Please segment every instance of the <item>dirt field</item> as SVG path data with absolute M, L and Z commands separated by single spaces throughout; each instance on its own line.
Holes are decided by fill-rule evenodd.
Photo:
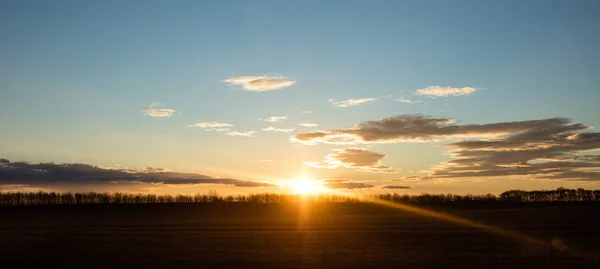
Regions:
M 0 208 L 0 256 L 2 268 L 45 267 L 78 268 L 600 268 L 598 261 L 600 250 L 600 205 L 567 205 L 464 209 L 454 207 L 437 209 L 446 213 L 497 226 L 542 240 L 548 244 L 537 244 L 436 219 L 371 205 L 331 205 L 318 208 L 301 208 L 277 205 L 219 204 L 167 205 L 106 205 L 46 206 L 18 208 Z

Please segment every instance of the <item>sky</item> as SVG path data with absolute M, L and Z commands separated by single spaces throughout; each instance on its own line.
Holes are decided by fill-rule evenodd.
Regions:
M 180 193 L 216 191 L 223 193 L 287 192 L 286 182 L 300 178 L 316 179 L 329 189 L 351 192 L 446 193 L 499 193 L 509 189 L 600 188 L 600 134 L 595 127 L 600 126 L 600 52 L 599 1 L 161 1 L 0 1 L 0 159 L 0 190 L 118 191 Z

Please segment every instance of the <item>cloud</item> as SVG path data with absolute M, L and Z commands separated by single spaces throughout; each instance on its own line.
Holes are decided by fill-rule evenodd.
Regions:
M 504 177 L 575 180 L 600 180 L 600 156 L 588 153 L 600 151 L 600 132 L 586 132 L 590 127 L 580 123 L 575 123 L 565 118 L 553 118 L 534 120 L 491 123 L 485 124 L 457 124 L 455 120 L 414 115 L 403 115 L 362 123 L 348 129 L 323 132 L 302 133 L 295 136 L 294 140 L 305 143 L 384 143 L 438 141 L 450 139 L 454 141 L 446 145 L 449 154 L 453 159 L 433 167 L 426 176 L 418 177 L 419 179 Z M 332 168 L 340 165 L 335 155 L 322 162 L 308 165 Z M 349 140 L 339 140 L 340 136 Z
M 274 123 L 277 122 L 282 122 L 287 119 L 287 116 L 272 116 L 265 119 L 259 119 L 262 121 Z
M 230 127 L 234 126 L 232 124 L 219 122 L 211 121 L 213 122 L 199 122 L 195 124 L 188 125 L 188 127 L 195 127 L 202 128 L 207 130 L 216 131 L 225 131 L 229 129 L 225 127 Z
M 294 129 L 283 129 L 271 127 L 266 128 L 262 129 L 262 131 L 275 132 L 286 132 L 288 133 L 294 131 Z
M 142 113 L 148 116 L 155 117 L 171 117 L 176 111 L 172 109 L 166 108 L 156 108 L 154 103 L 145 108 L 142 112 Z
M 189 125 L 187 126 L 190 127 L 194 127 L 201 128 L 207 131 L 223 132 L 227 132 L 231 130 L 230 129 L 226 127 L 232 127 L 233 125 L 228 123 L 216 122 L 212 121 L 214 122 L 200 122 L 195 124 Z
M 299 133 L 293 137 L 292 141 L 307 144 L 325 143 L 332 144 L 384 143 L 389 143 L 413 141 L 428 141 L 444 139 L 484 137 L 497 137 L 513 133 L 524 133 L 544 125 L 553 125 L 560 126 L 565 130 L 575 131 L 589 128 L 581 124 L 569 124 L 569 119 L 556 118 L 537 120 L 505 122 L 485 124 L 457 124 L 454 119 L 428 117 L 420 115 L 401 115 L 381 119 L 364 122 L 347 129 L 335 130 L 324 132 Z
M 444 87 L 440 86 L 429 86 L 429 87 L 417 90 L 415 94 L 419 95 L 435 97 L 460 96 L 465 95 L 469 95 L 473 93 L 478 89 L 471 87 L 456 88 L 448 86 Z
M 256 132 L 257 131 L 247 131 L 243 132 L 237 131 L 234 131 L 226 133 L 226 135 L 231 136 L 238 136 L 249 137 L 253 137 Z
M 413 104 L 422 103 L 422 101 L 414 101 L 407 99 L 406 99 L 403 97 L 402 97 L 396 101 L 406 103 Z
M 394 173 L 400 170 L 388 166 L 382 165 L 381 162 L 386 156 L 386 155 L 368 151 L 368 150 L 361 148 L 348 148 L 344 149 L 332 150 L 336 152 L 327 155 L 324 161 L 320 162 L 305 162 L 305 164 L 311 167 L 332 169 L 340 167 L 350 168 L 368 172 L 390 173 Z
M 257 76 L 242 76 L 238 77 L 235 77 L 223 80 L 231 85 L 239 85 L 243 86 L 246 90 L 251 91 L 261 92 L 266 91 L 276 90 L 294 85 L 297 82 L 289 80 L 285 77 L 279 76 L 280 77 Z
M 325 179 L 327 180 L 323 180 L 323 186 L 329 189 L 358 189 L 371 188 L 375 186 L 373 185 L 368 183 L 362 182 L 356 182 L 352 180 L 348 180 L 342 179 L 343 180 L 333 179 Z
M 300 112 L 303 114 L 309 114 L 313 112 L 309 110 L 305 110 Z
M 157 173 L 158 172 L 166 172 L 170 171 L 170 169 L 157 167 L 145 167 L 140 171 L 148 173 L 151 172 Z
M 333 99 L 329 99 L 329 102 L 334 106 L 340 108 L 344 108 L 348 107 L 357 106 L 364 103 L 377 100 L 379 99 L 373 98 L 364 98 L 360 99 L 350 99 L 342 101 L 336 101 Z
M 576 156 L 573 158 L 574 160 L 587 161 L 600 162 L 600 155 L 583 155 L 581 156 Z
M 314 128 L 319 126 L 319 124 L 311 123 L 299 123 L 301 124 L 297 124 L 300 126 L 310 128 Z
M 229 185 L 239 187 L 271 187 L 276 185 L 269 182 L 255 181 L 227 178 L 222 178 L 214 177 L 193 173 L 185 173 L 171 172 L 167 169 L 152 167 L 147 167 L 141 170 L 123 169 L 109 169 L 91 165 L 74 163 L 57 164 L 53 163 L 36 163 L 14 162 L 0 165 L 0 185 L 9 185 L 32 186 L 36 187 L 69 186 L 75 187 L 85 185 L 145 184 L 178 185 L 211 184 L 218 184 Z
M 386 189 L 411 189 L 411 187 L 407 186 L 391 185 L 387 186 L 384 186 L 381 188 Z

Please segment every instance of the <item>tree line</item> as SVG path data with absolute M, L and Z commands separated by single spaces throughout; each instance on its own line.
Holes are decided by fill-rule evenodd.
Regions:
M 506 191 L 498 195 L 489 194 L 481 195 L 431 194 L 410 195 L 406 194 L 376 194 L 365 196 L 314 195 L 308 196 L 266 193 L 239 195 L 229 195 L 223 196 L 214 191 L 204 194 L 184 195 L 125 193 L 106 193 L 90 192 L 84 193 L 62 192 L 0 192 L 0 206 L 38 205 L 101 204 L 182 204 L 205 203 L 244 203 L 267 204 L 310 202 L 324 203 L 357 202 L 366 201 L 370 199 L 377 199 L 395 202 L 406 203 L 490 202 L 579 202 L 600 201 L 600 190 L 593 190 L 559 188 L 555 190 L 538 190 L 534 191 L 512 190 Z

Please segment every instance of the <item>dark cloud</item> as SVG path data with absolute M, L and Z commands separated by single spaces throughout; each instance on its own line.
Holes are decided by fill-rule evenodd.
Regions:
M 147 167 L 142 170 L 120 169 L 110 169 L 84 164 L 29 163 L 23 162 L 4 163 L 0 167 L 0 185 L 15 185 L 44 186 L 49 187 L 53 185 L 87 185 L 110 184 L 132 184 L 139 183 L 173 185 L 210 184 L 221 184 L 230 185 L 238 187 L 265 187 L 276 186 L 272 183 L 226 178 L 220 178 L 192 173 L 187 173 L 169 172 L 163 168 Z
M 581 156 L 576 156 L 575 155 L 574 160 L 589 161 L 600 162 L 600 155 L 583 155 Z
M 411 189 L 411 187 L 407 186 L 391 185 L 387 186 L 384 186 L 381 188 L 386 189 Z
M 323 182 L 323 186 L 330 189 L 359 189 L 370 188 L 374 187 L 374 185 L 363 182 L 356 182 L 351 180 L 339 179 L 330 179 L 328 180 L 324 180 Z
M 600 155 L 585 155 L 581 153 L 600 150 L 600 133 L 583 131 L 591 128 L 581 123 L 575 123 L 565 118 L 554 118 L 535 120 L 492 123 L 486 124 L 457 124 L 453 119 L 435 118 L 418 115 L 402 115 L 362 123 L 346 129 L 323 132 L 301 133 L 295 136 L 293 140 L 309 144 L 320 143 L 342 144 L 347 143 L 385 143 L 452 139 L 456 141 L 447 145 L 450 154 L 454 159 L 434 167 L 429 175 L 420 177 L 420 179 L 511 176 L 553 179 L 578 180 L 600 180 Z
M 357 169 L 362 171 L 375 172 L 390 173 L 397 172 L 398 170 L 389 166 L 382 165 L 381 162 L 386 156 L 386 155 L 369 151 L 367 149 L 359 148 L 348 148 L 342 149 L 333 150 L 337 153 L 332 153 L 327 155 L 325 160 L 321 162 L 305 162 L 306 165 L 317 168 L 330 168 L 328 169 L 343 167 Z
M 538 120 L 506 122 L 486 124 L 472 124 L 458 125 L 455 120 L 443 118 L 435 118 L 419 115 L 400 115 L 361 123 L 350 128 L 325 132 L 300 133 L 293 137 L 293 141 L 308 143 L 330 143 L 335 144 L 396 142 L 409 140 L 426 141 L 438 139 L 500 136 L 510 134 L 515 134 L 514 140 L 519 141 L 521 133 L 527 133 L 526 137 L 543 136 L 560 130 L 567 131 L 576 131 L 589 128 L 581 124 L 572 124 L 568 119 L 560 118 L 554 118 Z
M 600 150 L 600 133 L 577 133 L 577 131 L 588 128 L 580 124 L 571 124 L 567 122 L 557 122 L 549 121 L 519 133 L 506 135 L 495 139 L 463 141 L 455 142 L 448 145 L 451 154 L 455 159 L 444 163 L 440 166 L 436 167 L 427 178 L 458 178 L 467 177 L 524 176 L 536 178 L 574 180 L 600 180 L 600 159 L 598 155 L 580 155 L 582 152 Z

